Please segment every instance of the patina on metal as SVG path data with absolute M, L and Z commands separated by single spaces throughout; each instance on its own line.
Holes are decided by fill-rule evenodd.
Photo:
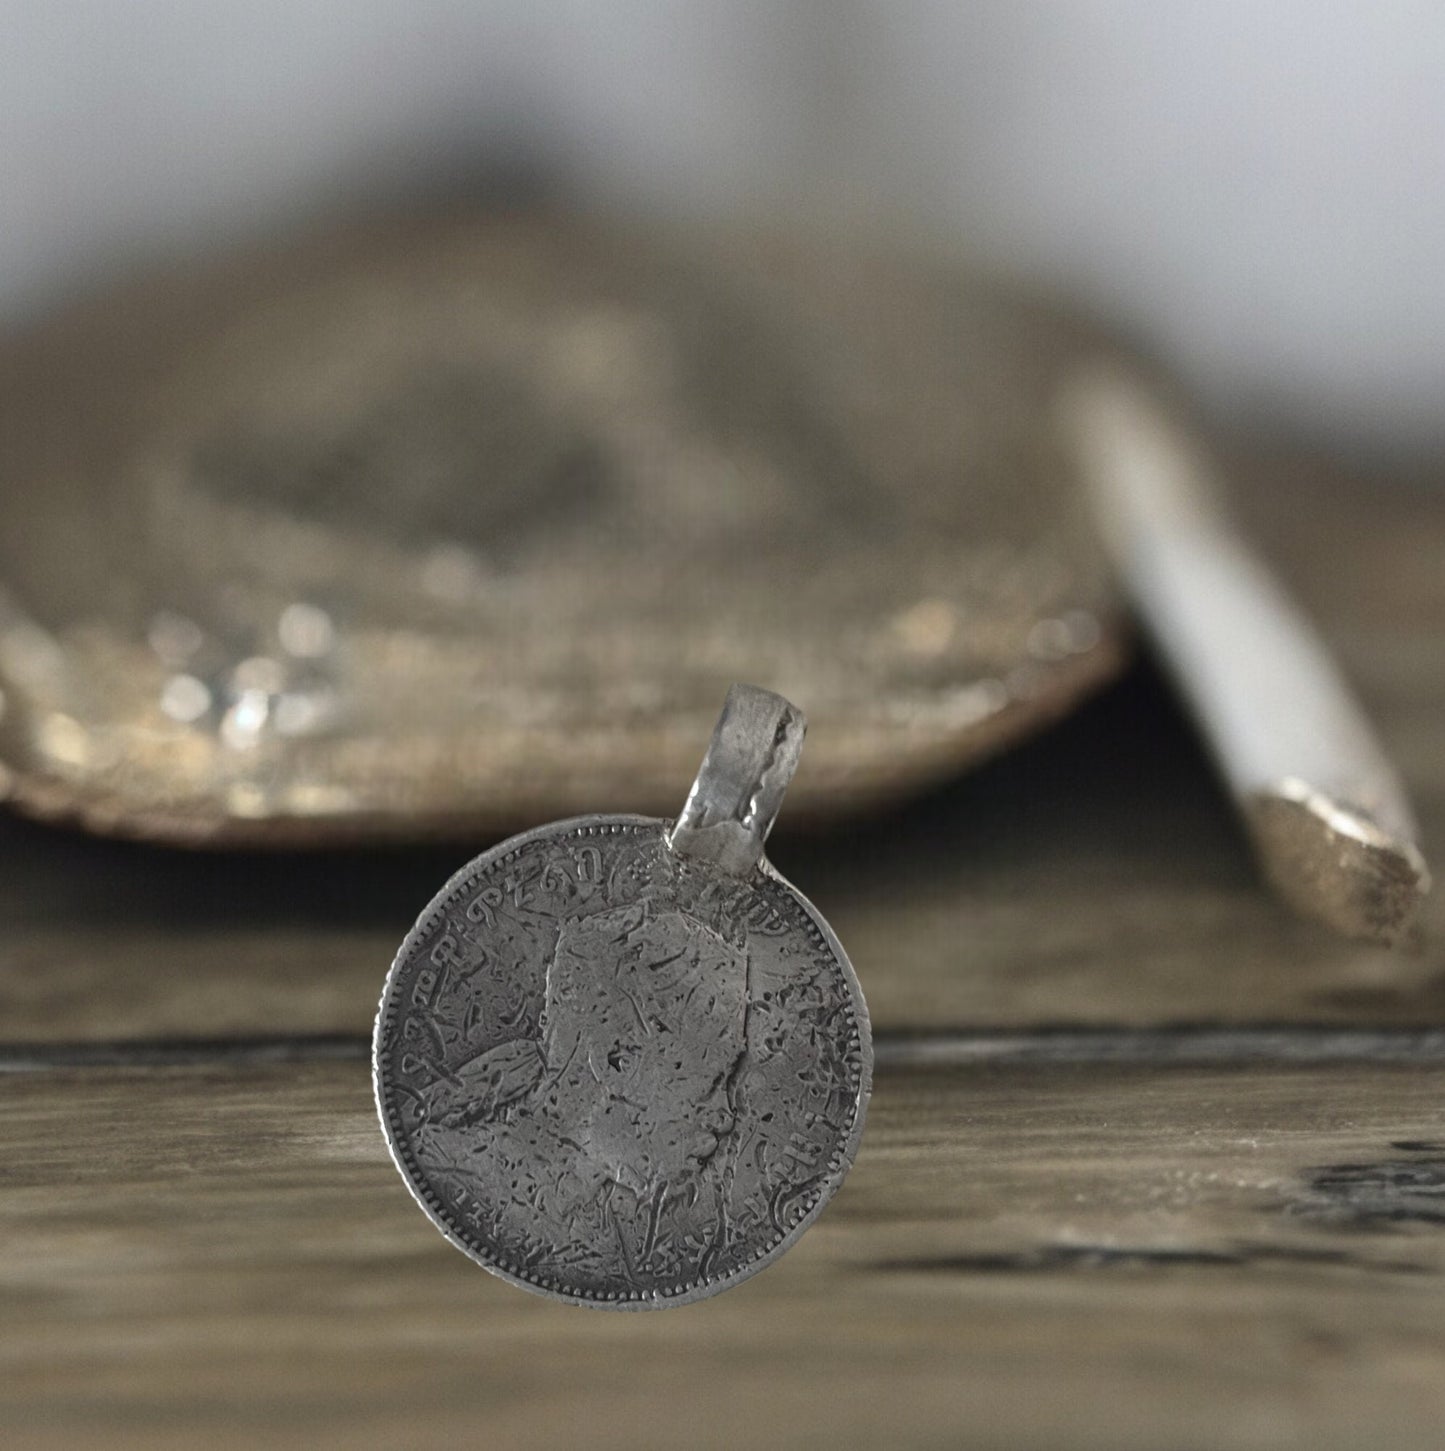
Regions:
M 819 819 L 921 788 L 1036 728 L 1115 673 L 1122 653 L 1114 595 L 1080 503 L 1075 462 L 1045 423 L 1061 373 L 1093 340 L 1049 310 L 1029 307 L 953 265 L 879 256 L 827 240 L 717 230 L 702 236 L 528 211 L 364 226 L 312 237 L 205 272 L 179 270 L 51 319 L 0 347 L 0 793 L 23 810 L 104 830 L 178 842 L 285 844 L 495 832 L 593 807 L 671 811 L 728 681 L 755 677 L 806 702 L 819 736 L 793 792 L 793 819 Z
M 806 720 L 797 708 L 776 693 L 735 685 L 729 691 L 702 766 L 668 839 L 674 850 L 695 860 L 706 861 L 734 876 L 747 877 L 762 859 L 765 843 L 800 759 Z
M 839 1187 L 859 1145 L 871 1081 L 872 1050 L 866 1004 L 844 951 L 820 914 L 768 865 L 762 848 L 802 748 L 803 715 L 785 699 L 751 686 L 733 686 L 685 808 L 674 825 L 648 817 L 596 815 L 548 825 L 505 842 L 472 861 L 441 890 L 405 941 L 386 982 L 375 1033 L 374 1074 L 378 1111 L 396 1163 L 419 1203 L 451 1242 L 504 1280 L 568 1302 L 632 1310 L 687 1303 L 726 1289 L 766 1266 L 798 1239 Z

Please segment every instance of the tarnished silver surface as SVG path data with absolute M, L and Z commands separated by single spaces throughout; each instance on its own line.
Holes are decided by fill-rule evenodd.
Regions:
M 806 726 L 802 713 L 782 696 L 750 686 L 731 686 L 701 768 L 668 839 L 673 849 L 697 861 L 705 861 L 734 876 L 747 877 L 762 859 L 765 843 L 800 758 Z
M 1115 671 L 1121 651 L 1111 592 L 1079 503 L 1073 461 L 1044 424 L 1061 372 L 1093 343 L 1064 320 L 1004 295 L 954 266 L 878 257 L 824 240 L 718 231 L 700 237 L 531 213 L 398 223 L 318 236 L 206 273 L 172 271 L 0 343 L 0 793 L 28 811 L 168 840 L 271 843 L 504 830 L 585 809 L 674 810 L 728 681 L 754 677 L 804 702 L 820 731 L 792 794 L 795 818 L 844 812 L 946 775 L 1060 712 Z
M 847 957 L 823 918 L 760 855 L 767 824 L 756 814 L 743 833 L 759 852 L 724 865 L 687 849 L 709 838 L 669 832 L 667 822 L 638 816 L 592 816 L 549 825 L 505 842 L 463 868 L 428 907 L 404 943 L 388 978 L 377 1022 L 374 1070 L 379 1114 L 396 1162 L 413 1193 L 449 1241 L 512 1283 L 572 1302 L 627 1309 L 676 1305 L 714 1294 L 762 1268 L 795 1241 L 839 1187 L 859 1144 L 871 1079 L 871 1044 L 866 1007 Z M 734 687 L 690 801 L 745 798 L 767 784 L 772 811 L 782 795 L 772 751 L 778 734 L 800 743 L 802 721 L 787 702 L 751 687 Z

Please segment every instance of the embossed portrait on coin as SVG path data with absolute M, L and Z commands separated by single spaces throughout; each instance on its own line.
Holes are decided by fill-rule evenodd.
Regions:
M 466 1165 L 476 1186 L 476 1207 L 505 1241 L 562 1247 L 558 1259 L 579 1266 L 605 1252 L 641 1281 L 703 1259 L 727 1192 L 719 1151 L 736 1129 L 736 1086 L 748 1054 L 749 972 L 745 938 L 719 931 L 685 910 L 644 900 L 565 920 L 546 968 L 540 1038 L 509 1042 L 478 1055 L 427 1089 L 427 1115 L 438 1146 Z

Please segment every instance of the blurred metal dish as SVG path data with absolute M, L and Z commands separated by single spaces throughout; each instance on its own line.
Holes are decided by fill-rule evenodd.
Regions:
M 584 811 L 670 809 L 727 682 L 752 678 L 799 701 L 814 721 L 816 745 L 789 798 L 798 817 L 843 813 L 948 775 L 1055 716 L 1116 671 L 1122 652 L 1117 605 L 1083 511 L 1074 463 L 1046 418 L 1061 376 L 1091 340 L 951 268 L 870 257 L 816 239 L 663 235 L 535 212 L 355 227 L 187 276 L 157 278 L 47 321 L 0 350 L 0 786 L 18 809 L 104 831 L 182 842 L 282 844 L 499 832 L 522 821 Z

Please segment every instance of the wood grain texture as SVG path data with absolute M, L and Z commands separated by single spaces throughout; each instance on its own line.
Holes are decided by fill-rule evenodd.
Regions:
M 464 852 L 202 856 L 98 842 L 12 820 L 0 827 L 0 1445 L 24 1451 L 88 1448 L 707 1447 L 979 1447 L 1018 1451 L 1438 1447 L 1445 1418 L 1445 909 L 1437 895 L 1413 955 L 1343 944 L 1285 914 L 1255 882 L 1244 843 L 1185 725 L 1155 678 L 1143 671 L 1045 738 L 932 796 L 823 837 L 782 836 L 773 855 L 830 918 L 854 958 L 880 1027 L 878 1084 L 859 1165 L 817 1227 L 776 1268 L 714 1301 L 663 1314 L 621 1318 L 551 1306 L 489 1279 L 434 1234 L 387 1161 L 370 1100 L 365 1039 L 387 962 L 415 913 Z M 1348 497 L 1309 475 L 1247 494 L 1251 521 L 1334 644 L 1412 785 L 1428 846 L 1445 837 L 1445 523 L 1437 504 L 1405 494 Z
M 399 1183 L 376 1133 L 364 1064 L 55 1071 L 10 1076 L 3 1084 L 4 1184 L 0 1191 L 0 1420 L 7 1447 L 184 1447 L 669 1446 L 1352 1447 L 1386 1431 L 1393 1447 L 1438 1447 L 1445 1393 L 1445 1067 L 1012 1066 L 880 1075 L 869 1136 L 852 1178 L 813 1232 L 770 1272 L 714 1301 L 661 1314 L 618 1316 L 549 1305 L 488 1278 L 434 1235 Z

